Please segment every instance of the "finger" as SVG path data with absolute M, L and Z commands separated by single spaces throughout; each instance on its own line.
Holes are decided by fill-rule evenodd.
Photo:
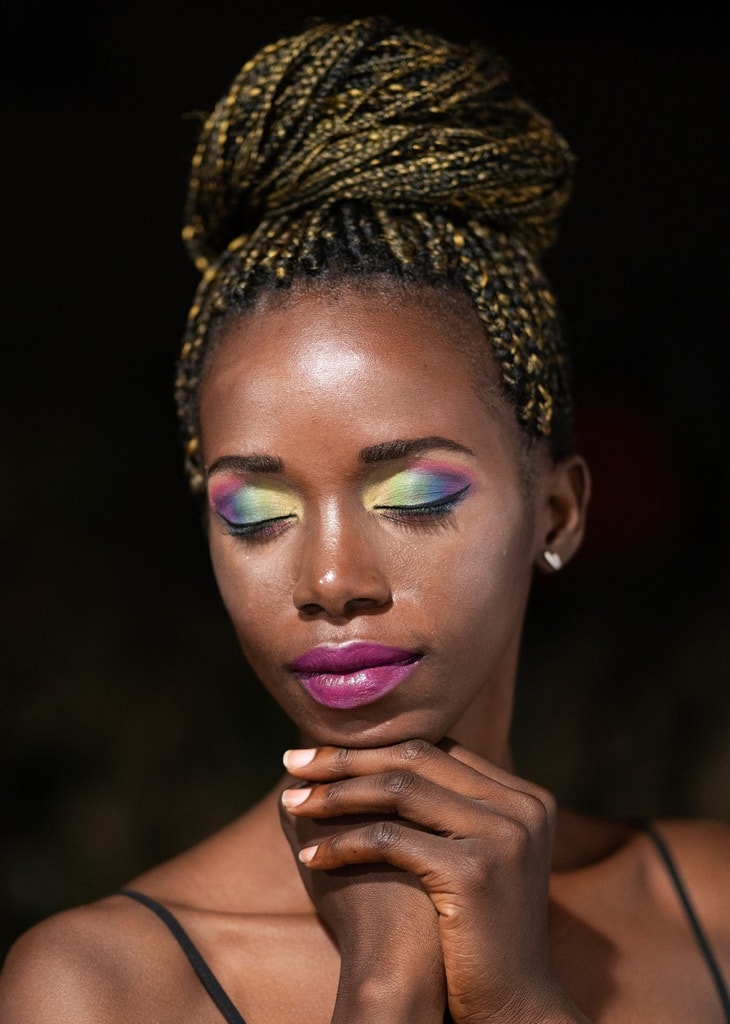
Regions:
M 322 819 L 339 818 L 363 814 L 397 817 L 452 838 L 460 838 L 470 835 L 478 835 L 489 828 L 489 822 L 494 814 L 504 813 L 509 809 L 489 805 L 482 801 L 448 790 L 413 772 L 400 770 L 369 776 L 359 777 L 284 791 L 281 798 L 282 804 L 294 816 Z
M 512 772 L 484 759 L 479 755 L 446 736 L 437 746 L 459 762 L 482 774 L 487 775 L 495 781 L 507 787 L 530 793 L 539 799 L 545 802 L 547 806 L 552 806 L 554 799 L 549 790 L 530 780 L 525 779 Z
M 429 871 L 428 860 L 437 854 L 441 855 L 438 845 L 447 841 L 427 833 L 420 833 L 421 841 L 414 846 L 412 839 L 413 829 L 405 823 L 388 820 L 381 820 L 354 828 L 342 833 L 326 836 L 317 844 L 302 848 L 298 855 L 299 861 L 314 869 L 329 870 L 352 865 L 370 863 L 386 863 L 419 876 Z
M 490 845 L 478 840 L 461 840 L 456 850 L 454 841 L 409 827 L 407 823 L 388 818 L 323 838 L 318 844 L 305 847 L 297 854 L 301 863 L 311 870 L 327 870 L 372 863 L 385 863 L 416 876 L 440 912 L 453 910 L 455 903 L 484 905 L 503 888 L 512 889 L 515 878 L 534 877 L 544 859 L 545 848 L 536 844 L 521 823 L 503 817 L 497 820 L 499 827 Z
M 422 739 L 410 739 L 391 746 L 379 748 L 351 748 L 324 746 L 307 751 L 287 751 L 284 757 L 284 764 L 292 775 L 314 782 L 327 782 L 334 780 L 401 770 L 411 771 L 451 789 L 456 789 L 464 795 L 478 796 L 480 783 L 485 776 L 469 766 L 462 764 L 444 751 Z M 308 757 L 304 763 L 304 753 Z
M 449 752 L 422 739 L 411 739 L 388 747 L 359 749 L 336 747 L 322 747 L 301 751 L 287 751 L 283 761 L 291 775 L 313 782 L 321 782 L 395 771 L 408 771 L 419 775 L 449 790 L 477 799 L 491 799 L 499 803 L 499 789 L 530 794 L 541 800 L 548 814 L 553 813 L 554 800 L 549 792 L 507 772 L 450 741 Z
M 395 817 L 453 839 L 479 837 L 490 840 L 499 828 L 494 819 L 506 817 L 521 823 L 534 836 L 553 831 L 554 813 L 546 808 L 545 803 L 532 794 L 493 785 L 485 786 L 489 791 L 476 798 L 468 797 L 445 788 L 414 772 L 401 769 L 375 775 L 361 776 L 286 790 L 282 793 L 281 802 L 293 817 L 320 820 L 335 819 L 348 826 L 347 818 L 367 816 L 384 816 Z

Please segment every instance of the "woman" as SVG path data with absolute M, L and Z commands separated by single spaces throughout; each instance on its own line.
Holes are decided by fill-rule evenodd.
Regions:
M 572 446 L 568 362 L 556 303 L 540 265 L 570 191 L 573 163 L 567 144 L 544 117 L 514 94 L 503 61 L 490 51 L 456 45 L 376 18 L 316 26 L 267 47 L 246 64 L 205 125 L 193 163 L 185 240 L 202 275 L 179 362 L 177 396 L 192 490 L 203 497 L 215 578 L 248 662 L 300 731 L 301 746 L 284 754 L 285 774 L 269 795 L 227 828 L 97 903 L 57 915 L 24 935 L 8 957 L 0 988 L 2 1021 L 204 1021 L 555 1022 L 728 1021 L 730 829 L 714 822 L 603 823 L 558 809 L 551 794 L 515 773 L 508 741 L 522 627 L 534 573 L 559 571 L 580 547 L 590 490 L 589 468 Z

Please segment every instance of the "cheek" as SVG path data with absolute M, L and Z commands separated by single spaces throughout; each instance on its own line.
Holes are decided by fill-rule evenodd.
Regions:
M 272 626 L 276 627 L 279 616 L 293 603 L 285 567 L 272 565 L 271 558 L 264 558 L 248 552 L 232 538 L 225 536 L 212 536 L 209 543 L 212 567 L 220 595 L 242 645 L 248 648 L 252 639 L 259 638 L 264 645 L 270 641 Z
M 532 533 L 531 518 L 522 508 L 513 515 L 484 516 L 469 529 L 455 536 L 452 543 L 435 558 L 426 558 L 416 574 L 413 587 L 419 589 L 422 603 L 425 595 L 435 629 L 442 629 L 445 624 L 454 636 L 469 637 L 477 643 L 488 634 L 494 641 L 495 631 L 511 632 L 521 620 L 532 580 Z

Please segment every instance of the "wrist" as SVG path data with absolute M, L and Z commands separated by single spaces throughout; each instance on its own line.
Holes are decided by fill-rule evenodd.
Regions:
M 385 986 L 370 983 L 360 987 L 355 991 L 345 991 L 339 990 L 330 1024 L 412 1024 L 415 1020 L 421 1024 L 443 1024 L 446 1003 L 444 998 L 433 999 L 432 994 L 415 991 L 407 992 L 389 985 Z
M 484 1018 L 484 1024 L 533 1024 L 592 1024 L 591 1020 L 582 1013 L 572 1002 L 565 993 L 561 993 L 557 999 L 541 1001 L 539 1005 L 531 1004 L 527 1002 L 515 1001 L 506 1006 L 500 1011 Z M 482 1019 L 474 1016 L 474 1020 Z
M 593 1024 L 573 1003 L 565 993 L 561 993 L 561 997 L 558 1002 L 551 1011 L 546 1011 L 543 1018 L 534 1018 L 542 1024 Z
M 343 965 L 331 1024 L 410 1024 L 414 1021 L 424 1024 L 442 1024 L 446 1006 L 445 981 L 442 968 L 414 976 L 411 971 L 408 976 L 394 969 L 377 973 L 371 970 L 368 974 L 355 977 L 351 971 L 346 971 Z

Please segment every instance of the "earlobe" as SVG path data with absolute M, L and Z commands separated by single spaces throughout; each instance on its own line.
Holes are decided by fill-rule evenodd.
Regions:
M 563 562 L 562 558 L 558 552 L 545 549 L 542 554 L 543 559 L 550 567 L 555 572 L 559 571 L 563 566 Z
M 584 458 L 576 453 L 558 461 L 546 471 L 541 489 L 541 496 L 536 518 L 536 545 L 535 564 L 542 571 L 558 571 L 574 556 L 582 542 L 591 489 L 590 471 Z

